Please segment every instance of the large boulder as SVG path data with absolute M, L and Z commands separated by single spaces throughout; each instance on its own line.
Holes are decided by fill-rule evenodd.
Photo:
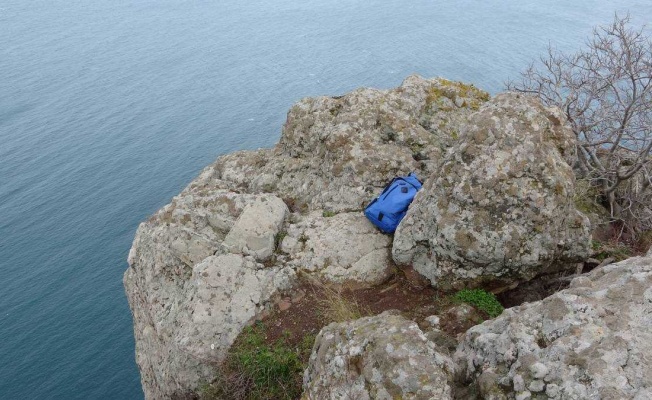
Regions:
M 138 228 L 128 259 L 130 267 L 124 274 L 124 284 L 133 316 L 136 345 L 136 357 L 146 398 L 166 398 L 192 391 L 202 382 L 212 378 L 213 366 L 223 358 L 226 351 L 242 329 L 267 307 L 279 292 L 290 288 L 294 277 L 294 270 L 280 266 L 266 268 L 252 257 L 244 255 L 225 253 L 222 246 L 224 240 L 238 223 L 246 210 L 261 204 L 279 204 L 280 199 L 268 194 L 255 195 L 234 193 L 215 183 L 210 187 L 201 184 L 201 177 Z
M 477 386 L 483 399 L 652 399 L 652 257 L 636 257 L 600 268 L 573 280 L 569 288 L 540 301 L 505 310 L 500 317 L 471 328 L 464 336 L 455 355 L 462 376 Z
M 457 134 L 451 129 L 488 99 L 488 95 L 470 85 L 439 79 L 425 79 L 412 75 L 398 88 L 390 90 L 359 89 L 341 97 L 305 98 L 291 108 L 279 143 L 272 149 L 239 152 L 223 156 L 207 168 L 167 205 L 139 227 L 129 255 L 129 269 L 125 272 L 124 283 L 133 317 L 137 359 L 146 398 L 153 399 L 183 396 L 196 391 L 200 382 L 209 380 L 231 344 L 247 323 L 264 315 L 278 293 L 290 289 L 297 269 L 327 281 L 367 286 L 382 282 L 392 273 L 393 264 L 389 254 L 391 242 L 364 219 L 360 209 L 395 175 L 416 171 L 422 176 L 432 174 L 442 152 L 453 143 Z
M 304 399 L 358 399 L 362 400 L 375 399 L 381 400 L 402 399 L 452 399 L 451 383 L 454 371 L 452 360 L 448 356 L 437 351 L 433 343 L 428 340 L 416 324 L 400 316 L 386 312 L 379 315 L 343 323 L 333 323 L 321 330 L 316 339 L 307 369 L 304 374 Z
M 386 280 L 393 274 L 393 262 L 391 258 L 391 238 L 375 228 L 361 212 L 343 213 L 326 217 L 320 212 L 314 212 L 297 222 L 289 225 L 285 236 L 281 244 L 280 251 L 288 256 L 286 264 L 306 273 L 320 281 L 329 283 L 344 284 L 351 286 L 373 286 Z
M 497 291 L 540 274 L 566 268 L 587 257 L 590 250 L 590 229 L 588 219 L 574 207 L 574 174 L 568 162 L 572 160 L 575 147 L 573 135 L 563 123 L 564 119 L 559 110 L 544 108 L 538 100 L 513 93 L 504 93 L 484 104 L 459 126 L 459 140 L 448 151 L 437 173 L 427 180 L 396 232 L 393 245 L 393 259 L 400 264 L 410 264 L 436 286 L 446 289 L 467 286 L 483 286 Z
M 225 238 L 222 245 L 226 251 L 250 255 L 260 261 L 264 261 L 270 258 L 276 249 L 276 238 L 283 224 L 286 214 L 288 210 L 286 205 L 280 198 L 273 196 L 261 196 L 253 202 L 247 205 Z
M 406 271 L 417 271 L 439 286 L 492 284 L 497 288 L 565 267 L 587 255 L 589 239 L 587 221 L 573 206 L 573 175 L 567 163 L 573 159 L 574 140 L 563 125 L 563 116 L 528 98 L 507 94 L 490 101 L 488 94 L 464 83 L 410 76 L 396 90 L 359 89 L 340 97 L 304 98 L 291 108 L 279 142 L 274 148 L 227 154 L 205 169 L 184 191 L 139 227 L 130 254 L 124 281 L 134 320 L 136 354 L 146 398 L 155 399 L 195 394 L 200 382 L 208 381 L 243 327 L 266 314 L 270 306 L 295 285 L 297 272 L 331 283 L 373 286 L 386 280 L 394 271 L 394 260 L 407 265 Z M 449 361 L 431 346 L 415 325 L 394 315 L 352 323 L 367 332 L 334 325 L 330 334 L 319 336 L 324 349 L 348 348 L 351 362 L 362 369 L 349 376 L 367 397 L 395 394 L 409 398 L 450 397 L 448 382 L 452 369 Z M 360 211 L 395 176 L 413 171 L 427 182 L 393 239 L 378 232 Z M 308 372 L 306 393 L 325 394 L 327 382 L 342 382 L 326 349 Z M 382 349 L 363 338 L 367 335 L 384 344 Z M 413 378 L 426 371 L 419 388 Z M 366 343 L 358 353 L 355 343 Z M 386 360 L 376 367 L 373 360 Z
M 302 211 L 326 210 L 334 212 L 359 210 L 396 175 L 404 175 L 412 171 L 423 177 L 434 174 L 441 155 L 457 138 L 457 125 L 489 98 L 488 94 L 472 86 L 439 78 L 425 79 L 415 75 L 406 78 L 400 87 L 391 90 L 357 89 L 343 96 L 306 98 L 300 101 L 289 110 L 280 140 L 274 149 L 234 153 L 223 157 L 213 166 L 214 178 L 236 183 L 240 190 L 251 192 L 273 192 L 286 201 L 291 209 Z

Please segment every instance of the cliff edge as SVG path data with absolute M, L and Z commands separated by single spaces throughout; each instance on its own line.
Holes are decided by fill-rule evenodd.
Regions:
M 443 292 L 479 287 L 499 293 L 542 275 L 574 270 L 590 253 L 590 220 L 575 208 L 574 176 L 570 164 L 574 156 L 574 140 L 559 110 L 545 108 L 536 100 L 509 92 L 492 97 L 473 86 L 438 78 L 432 80 L 410 75 L 398 88 L 387 90 L 359 89 L 343 96 L 302 99 L 289 110 L 279 143 L 273 148 L 227 154 L 208 167 L 165 207 L 139 226 L 129 256 L 124 282 L 134 321 L 136 355 L 146 399 L 197 397 L 199 388 L 215 379 L 216 371 L 245 327 L 258 320 L 269 320 L 271 313 L 303 298 L 302 284 L 308 281 L 331 287 L 371 290 L 400 274 L 419 288 L 427 286 Z M 414 398 L 451 397 L 457 381 L 466 380 L 502 390 L 504 398 L 515 398 L 507 388 L 515 379 L 510 366 L 520 362 L 517 354 L 503 367 L 503 357 L 488 353 L 478 335 L 491 337 L 492 326 L 468 333 L 455 354 L 436 346 L 433 332 L 427 335 L 411 319 L 387 313 L 354 322 L 370 332 L 368 337 L 348 337 L 346 326 L 331 326 L 319 335 L 304 380 L 304 398 L 336 398 L 321 391 L 341 384 L 327 383 L 333 360 L 326 348 L 351 341 L 391 343 L 382 334 L 390 328 L 400 332 L 407 354 L 383 354 L 387 346 L 370 354 L 378 360 L 388 356 L 399 370 L 392 372 L 361 368 L 356 375 L 364 398 L 384 398 L 385 394 Z M 361 210 L 395 176 L 415 172 L 425 183 L 394 237 L 381 234 L 365 218 Z M 398 383 L 390 374 L 406 374 L 415 361 L 432 373 L 427 381 Z M 494 369 L 490 376 L 478 370 L 480 353 Z M 539 385 L 524 378 L 521 392 L 537 393 Z M 557 382 L 551 391 L 563 392 L 565 386 Z M 436 386 L 445 381 L 452 389 Z M 531 307 L 523 314 L 540 312 Z

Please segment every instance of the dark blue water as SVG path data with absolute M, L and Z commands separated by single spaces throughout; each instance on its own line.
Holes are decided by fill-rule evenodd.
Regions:
M 238 1 L 128 0 L 0 0 L 0 280 L 0 399 L 130 399 L 143 397 L 135 364 L 131 320 L 121 280 L 129 247 L 138 223 L 174 196 L 206 165 L 225 152 L 273 145 L 278 139 L 286 111 L 293 102 L 304 96 L 340 94 L 358 86 L 393 87 L 410 73 L 466 80 L 495 93 L 550 42 L 564 49 L 577 48 L 594 24 L 609 22 L 615 10 L 631 9 L 636 23 L 652 21 L 652 1 L 406 0 Z

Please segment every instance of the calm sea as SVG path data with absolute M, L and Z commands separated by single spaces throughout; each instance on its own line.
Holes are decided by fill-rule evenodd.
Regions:
M 395 87 L 410 73 L 469 81 L 494 93 L 551 42 L 564 50 L 578 47 L 594 25 L 610 21 L 615 10 L 630 10 L 636 23 L 652 21 L 652 1 L 554 0 L 331 0 L 275 1 L 195 0 L 0 0 L 0 399 L 142 399 L 134 352 L 131 318 L 121 281 L 129 248 L 138 223 L 170 200 L 206 165 L 225 152 L 269 146 L 277 141 L 287 108 L 302 96 L 341 94 L 358 86 Z

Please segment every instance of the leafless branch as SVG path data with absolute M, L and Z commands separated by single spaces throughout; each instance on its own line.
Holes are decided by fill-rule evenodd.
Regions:
M 579 173 L 597 185 L 608 203 L 613 219 L 622 222 L 624 229 L 642 230 L 652 228 L 652 213 L 650 209 L 652 157 L 652 42 L 645 27 L 635 28 L 631 27 L 629 14 L 621 18 L 616 14 L 611 24 L 596 28 L 583 49 L 573 54 L 563 53 L 549 46 L 547 53 L 535 64 L 531 64 L 521 75 L 520 80 L 506 82 L 509 90 L 538 95 L 546 105 L 558 107 L 564 111 L 571 127 L 577 138 Z

